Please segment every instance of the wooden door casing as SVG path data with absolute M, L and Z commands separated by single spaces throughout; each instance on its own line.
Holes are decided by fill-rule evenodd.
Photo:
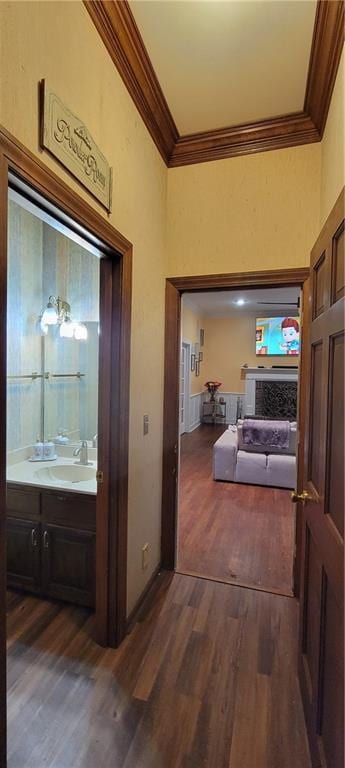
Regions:
M 83 229 L 99 242 L 103 255 L 101 261 L 101 322 L 99 380 L 99 416 L 98 467 L 103 473 L 103 482 L 99 484 L 97 496 L 96 611 L 95 633 L 100 644 L 116 646 L 123 640 L 127 629 L 127 567 L 129 388 L 131 321 L 132 244 L 117 231 L 107 219 L 87 203 L 39 159 L 0 125 L 0 295 L 2 311 L 0 322 L 0 388 L 5 403 L 6 383 L 6 310 L 7 288 L 7 216 L 9 179 L 25 184 L 71 220 L 70 226 Z M 6 419 L 3 413 L 0 426 L 0 615 L 5 616 L 6 576 L 5 556 L 6 490 Z M 0 660 L 0 708 L 5 689 L 5 666 Z M 0 622 L 0 653 L 5 653 L 6 642 L 4 622 Z M 0 710 L 0 736 L 4 734 L 4 720 Z M 0 757 L 5 754 L 0 745 Z
M 343 692 L 344 664 L 343 659 L 344 637 L 343 631 L 344 621 L 344 318 L 345 314 L 344 261 L 344 194 L 343 190 L 311 253 L 311 309 L 308 392 L 302 394 L 306 399 L 306 418 L 303 486 L 311 498 L 304 506 L 303 522 L 301 612 L 301 629 L 299 663 L 299 674 L 309 736 L 313 765 L 325 768 L 344 768 L 344 725 Z
M 163 453 L 162 504 L 161 549 L 161 564 L 163 568 L 174 570 L 176 566 L 177 536 L 177 500 L 179 461 L 178 453 L 179 437 L 179 371 L 181 296 L 186 292 L 210 291 L 293 286 L 300 286 L 304 297 L 309 276 L 309 267 L 262 271 L 256 272 L 188 276 L 184 277 L 171 277 L 166 279 L 165 333 Z M 301 537 L 299 516 L 301 511 L 297 508 L 296 563 L 294 581 L 294 593 L 299 595 L 299 566 Z M 302 376 L 304 376 L 304 358 L 301 354 Z M 304 354 L 304 329 L 302 329 L 302 351 Z

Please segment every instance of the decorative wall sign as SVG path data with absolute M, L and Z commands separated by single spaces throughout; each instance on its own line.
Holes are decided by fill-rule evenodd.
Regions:
M 106 159 L 100 151 L 86 127 L 63 103 L 48 87 L 46 81 L 42 81 L 41 86 L 41 146 L 46 149 L 59 160 L 65 168 L 85 186 L 92 195 L 110 212 L 111 208 L 112 171 Z

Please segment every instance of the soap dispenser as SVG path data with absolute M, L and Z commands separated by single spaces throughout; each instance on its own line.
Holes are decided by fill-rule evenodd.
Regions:
M 66 430 L 61 430 L 59 433 L 59 444 L 66 445 L 69 443 L 69 439 L 66 433 Z
M 34 452 L 30 459 L 32 461 L 42 461 L 43 459 L 44 446 L 42 441 L 41 441 L 39 436 L 37 436 L 36 442 L 33 447 L 34 448 Z
M 49 460 L 53 460 L 57 458 L 55 450 L 55 446 L 51 439 L 49 438 L 48 442 L 44 442 L 43 451 L 44 455 L 44 459 L 45 461 Z

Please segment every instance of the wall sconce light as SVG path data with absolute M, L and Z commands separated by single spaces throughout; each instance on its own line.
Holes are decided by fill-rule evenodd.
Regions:
M 82 323 L 72 321 L 71 316 L 71 308 L 69 303 L 60 297 L 56 297 L 51 295 L 45 308 L 42 313 L 40 320 L 40 327 L 44 335 L 47 335 L 49 326 L 57 325 L 61 327 L 59 332 L 61 338 L 74 338 L 77 340 L 87 340 L 88 336 L 87 327 Z
M 59 324 L 60 326 L 66 319 L 70 319 L 71 308 L 68 302 L 67 302 L 58 296 L 57 298 L 51 294 L 45 309 L 43 311 L 41 319 L 41 324 L 44 326 L 55 325 Z

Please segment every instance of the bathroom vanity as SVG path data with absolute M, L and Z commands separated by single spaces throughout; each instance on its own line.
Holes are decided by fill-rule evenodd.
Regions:
M 58 490 L 37 488 L 8 482 L 7 491 L 7 560 L 8 586 L 21 589 L 87 606 L 94 606 L 96 503 L 96 496 Z
M 7 570 L 9 587 L 26 590 L 38 594 L 92 607 L 94 603 L 95 583 L 96 494 L 96 450 L 90 449 L 93 460 L 88 467 L 73 461 L 72 449 L 59 447 L 60 455 L 52 462 L 31 462 L 20 453 L 7 466 Z

